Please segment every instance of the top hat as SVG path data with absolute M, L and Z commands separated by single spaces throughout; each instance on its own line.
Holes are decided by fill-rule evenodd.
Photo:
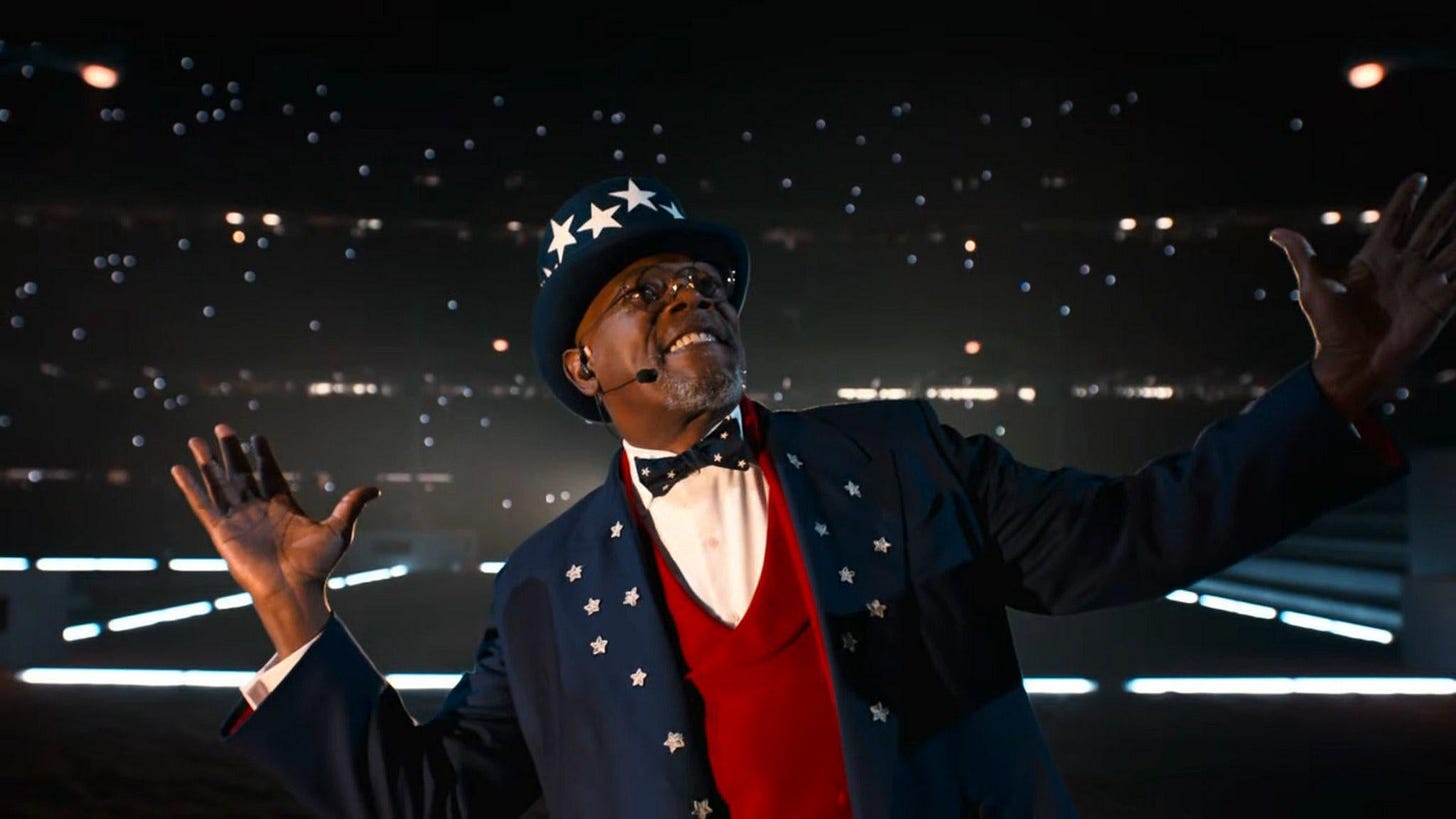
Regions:
M 712 222 L 687 218 L 679 199 L 663 183 L 647 177 L 616 177 L 594 183 L 578 191 L 556 211 L 538 249 L 537 272 L 539 287 L 532 318 L 532 350 L 539 372 L 557 398 L 573 412 L 589 421 L 606 421 L 593 398 L 580 392 L 563 371 L 562 352 L 576 346 L 575 332 L 584 313 L 604 285 L 635 260 L 653 254 L 673 252 L 711 263 L 727 276 L 735 274 L 737 283 L 728 300 L 740 311 L 746 295 L 749 275 L 749 255 L 746 243 L 734 229 Z

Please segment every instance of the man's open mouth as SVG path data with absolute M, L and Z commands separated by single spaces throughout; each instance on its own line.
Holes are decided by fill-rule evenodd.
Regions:
M 665 352 L 671 354 L 692 346 L 708 343 L 722 343 L 716 336 L 711 333 L 703 331 L 698 331 L 685 334 L 672 343 Z

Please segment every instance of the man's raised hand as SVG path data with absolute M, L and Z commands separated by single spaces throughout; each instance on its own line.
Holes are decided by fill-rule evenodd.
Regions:
M 1296 275 L 1300 304 L 1316 340 L 1313 370 L 1315 378 L 1340 411 L 1353 420 L 1372 399 L 1388 397 L 1413 362 L 1428 349 L 1456 313 L 1456 241 L 1451 241 L 1456 222 L 1456 182 L 1451 183 L 1417 220 L 1417 204 L 1426 186 L 1426 175 L 1417 173 L 1405 177 L 1380 215 L 1378 225 L 1355 256 L 1345 264 L 1320 259 L 1304 236 L 1286 227 L 1272 230 L 1268 238 L 1284 250 Z
M 187 440 L 203 483 L 181 464 L 172 465 L 171 474 L 238 584 L 252 596 L 253 604 L 281 656 L 311 639 L 325 623 L 329 612 L 324 591 L 328 577 L 351 542 L 356 522 L 365 504 L 381 495 L 377 487 L 356 487 L 343 496 L 327 519 L 316 521 L 308 517 L 297 503 L 266 438 L 255 434 L 251 439 L 260 466 L 256 474 L 234 431 L 226 423 L 214 426 L 221 454 L 220 464 L 203 438 L 194 437 Z

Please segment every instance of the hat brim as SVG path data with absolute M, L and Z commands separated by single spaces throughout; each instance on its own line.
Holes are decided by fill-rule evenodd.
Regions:
M 707 221 L 684 219 L 665 225 L 659 222 L 626 227 L 596 240 L 579 255 L 571 256 L 540 288 L 533 311 L 533 355 L 540 374 L 557 398 L 577 415 L 589 421 L 604 421 L 593 398 L 580 392 L 563 371 L 562 352 L 575 346 L 575 333 L 580 320 L 602 287 L 630 263 L 645 256 L 660 253 L 681 253 L 712 264 L 721 271 L 735 271 L 736 283 L 729 300 L 737 311 L 741 311 L 749 284 L 749 251 L 741 235 L 727 226 Z

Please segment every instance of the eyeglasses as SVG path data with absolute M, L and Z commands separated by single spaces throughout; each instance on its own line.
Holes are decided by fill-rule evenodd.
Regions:
M 655 265 L 645 269 L 628 284 L 623 285 L 588 327 L 581 334 L 577 343 L 580 347 L 606 316 L 619 304 L 626 304 L 629 310 L 654 313 L 674 298 L 684 281 L 701 296 L 716 301 L 727 300 L 733 294 L 737 279 L 736 272 L 731 270 L 726 280 L 709 270 L 691 264 L 674 272 Z
M 623 286 L 603 310 L 602 315 L 608 313 L 619 303 L 625 303 L 629 308 L 646 312 L 654 312 L 676 295 L 684 281 L 704 298 L 717 301 L 729 298 L 736 284 L 736 273 L 731 270 L 726 281 L 716 273 L 690 264 L 673 272 L 658 266 L 648 267 L 629 284 Z

